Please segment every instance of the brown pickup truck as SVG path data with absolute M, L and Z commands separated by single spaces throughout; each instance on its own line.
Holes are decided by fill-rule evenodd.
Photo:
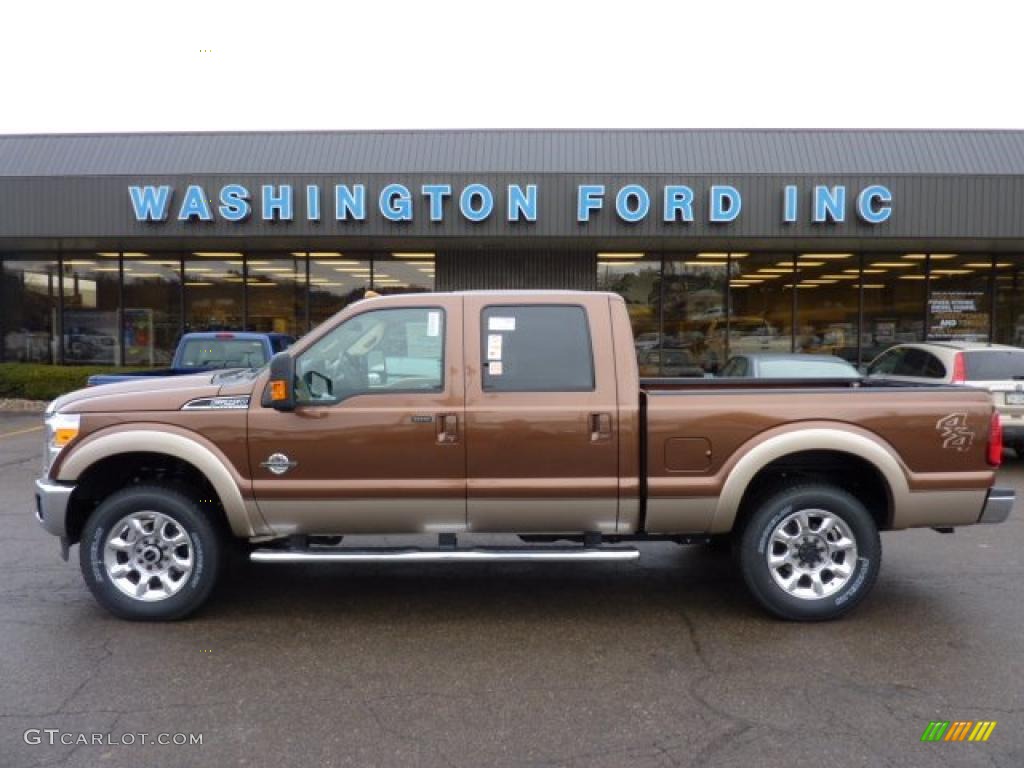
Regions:
M 863 600 L 879 573 L 881 530 L 1003 522 L 1013 506 L 1014 492 L 992 487 L 1001 452 L 999 423 L 988 392 L 958 387 L 901 385 L 859 380 L 640 379 L 624 300 L 612 294 L 567 292 L 467 292 L 364 299 L 348 307 L 261 368 L 95 387 L 59 398 L 46 411 L 45 475 L 36 483 L 37 515 L 45 529 L 61 538 L 64 556 L 78 542 L 83 576 L 99 602 L 119 617 L 168 620 L 190 614 L 207 598 L 228 555 L 242 550 L 255 562 L 395 562 L 631 560 L 640 556 L 633 541 L 689 543 L 731 538 L 739 570 L 757 602 L 786 619 L 811 620 L 838 617 Z M 436 547 L 364 548 L 350 543 L 356 534 L 436 536 Z M 518 534 L 520 546 L 459 546 L 458 535 Z

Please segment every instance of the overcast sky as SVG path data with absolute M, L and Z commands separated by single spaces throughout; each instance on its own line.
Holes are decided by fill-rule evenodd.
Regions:
M 0 133 L 46 132 L 283 129 L 614 127 L 773 127 L 1024 128 L 1024 5 L 1013 0 L 956 2 L 743 0 L 578 2 L 565 0 L 461 3 L 447 0 L 334 2 L 219 0 L 40 2 L 11 0 L 0 11 Z

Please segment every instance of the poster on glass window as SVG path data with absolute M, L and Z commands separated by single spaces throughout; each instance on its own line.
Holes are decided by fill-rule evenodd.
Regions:
M 938 341 L 987 341 L 989 332 L 989 313 L 983 309 L 987 303 L 984 292 L 980 291 L 933 291 L 929 300 L 929 316 L 928 339 Z

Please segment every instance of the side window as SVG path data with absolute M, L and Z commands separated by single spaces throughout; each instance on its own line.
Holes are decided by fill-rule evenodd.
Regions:
M 576 305 L 533 305 L 529 306 L 486 306 L 481 315 L 481 350 L 483 390 L 495 392 L 593 391 L 595 387 L 594 365 L 588 321 L 584 308 Z
M 896 373 L 900 365 L 903 357 L 904 349 L 900 348 L 894 348 L 887 351 L 870 365 L 867 371 L 868 375 L 904 375 Z
M 925 377 L 928 363 L 929 354 L 922 350 L 914 348 L 907 348 L 902 358 L 894 373 L 901 376 L 916 377 Z
M 363 313 L 347 320 L 318 341 L 296 360 L 296 394 L 298 403 L 330 404 L 358 394 L 398 392 L 441 392 L 444 386 L 443 375 L 445 318 L 443 309 L 429 307 L 376 310 Z
M 928 359 L 926 361 L 923 375 L 928 378 L 943 379 L 946 374 L 946 368 L 939 358 L 929 353 L 926 353 Z
M 737 357 L 729 361 L 721 371 L 720 376 L 725 377 L 741 377 L 745 376 L 747 367 L 745 358 Z

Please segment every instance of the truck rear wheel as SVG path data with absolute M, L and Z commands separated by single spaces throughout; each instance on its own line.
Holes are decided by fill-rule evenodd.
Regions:
M 759 506 L 749 518 L 739 539 L 738 562 L 746 584 L 757 601 L 772 614 L 788 620 L 809 621 L 834 619 L 848 612 L 866 596 L 877 578 L 881 556 L 881 544 L 876 524 L 862 503 L 846 491 L 827 484 L 801 484 L 783 489 Z
M 133 620 L 173 620 L 183 618 L 200 607 L 208 597 L 216 581 L 219 565 L 219 543 L 215 528 L 186 495 L 166 487 L 145 485 L 127 488 L 111 495 L 98 506 L 85 524 L 80 545 L 80 565 L 87 584 L 98 602 L 116 616 Z

